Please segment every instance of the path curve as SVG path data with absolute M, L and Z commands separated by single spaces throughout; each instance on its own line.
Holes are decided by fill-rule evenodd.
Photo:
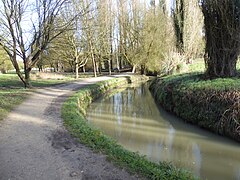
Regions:
M 40 89 L 32 93 L 28 99 L 10 113 L 5 120 L 0 123 L 0 180 L 51 180 L 94 179 L 121 179 L 128 180 L 137 178 L 128 174 L 125 170 L 119 169 L 107 161 L 104 155 L 94 153 L 94 152 L 85 146 L 77 143 L 75 139 L 70 136 L 63 126 L 63 122 L 61 118 L 61 107 L 66 98 L 85 85 L 104 80 L 110 79 L 110 77 L 101 77 L 97 78 L 91 78 L 73 82 L 71 83 Z

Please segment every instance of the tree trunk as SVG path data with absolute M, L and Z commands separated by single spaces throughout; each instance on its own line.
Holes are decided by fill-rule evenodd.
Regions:
M 76 58 L 75 61 L 75 78 L 78 79 L 79 77 L 79 69 L 78 62 L 78 58 Z
M 21 72 L 19 71 L 21 70 L 16 70 L 16 73 L 24 85 L 26 89 L 25 80 Z
M 32 87 L 30 81 L 30 76 L 31 68 L 27 68 L 29 69 L 26 69 L 25 73 L 24 71 L 25 75 L 25 83 L 24 81 L 25 88 L 31 88 Z
M 184 39 L 183 41 L 184 22 L 185 18 L 184 13 L 184 0 L 176 0 L 175 4 L 176 6 L 173 13 L 173 17 L 174 27 L 176 38 L 176 48 L 178 49 L 179 53 L 183 53 L 184 51 Z
M 134 65 L 132 69 L 132 73 L 135 73 L 136 69 L 136 65 Z
M 237 55 L 235 58 L 225 57 L 228 59 L 218 58 L 217 58 L 210 60 L 212 58 L 210 57 L 205 58 L 205 62 L 207 67 L 206 74 L 207 77 L 210 78 L 216 78 L 223 77 L 221 78 L 228 77 L 233 77 L 237 75 L 237 71 L 236 67 L 237 61 L 238 60 Z
M 83 66 L 83 72 L 85 75 L 86 69 L 85 71 L 85 66 Z
M 205 18 L 204 21 L 206 31 L 205 34 L 206 41 L 205 60 L 206 67 L 207 69 L 206 74 L 207 78 L 232 77 L 236 76 L 237 72 L 236 67 L 237 62 L 240 51 L 240 20 L 239 22 L 240 16 L 240 2 L 238 5 L 237 1 L 232 1 L 224 0 L 220 1 L 214 0 L 204 0 L 202 6 L 203 13 Z
M 109 75 L 111 75 L 111 60 L 108 60 L 108 65 Z
M 98 63 L 98 71 L 101 76 L 102 72 L 102 66 L 100 58 L 99 59 L 97 65 Z
M 141 70 L 141 75 L 144 75 L 145 73 L 146 68 L 145 65 L 141 65 L 141 69 L 140 72 Z
M 92 53 L 92 61 L 93 67 L 94 77 L 97 77 L 96 67 L 96 63 L 94 55 Z

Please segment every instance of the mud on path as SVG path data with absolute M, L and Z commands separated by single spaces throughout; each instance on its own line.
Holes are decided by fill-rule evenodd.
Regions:
M 63 121 L 61 118 L 61 107 L 66 98 L 85 85 L 99 81 L 109 79 L 109 77 L 99 77 L 101 78 L 87 79 L 57 86 L 40 89 L 32 93 L 28 99 L 9 114 L 7 118 L 0 123 L 0 180 L 43 180 L 94 179 L 122 179 L 126 180 L 131 179 L 138 179 L 134 176 L 130 176 L 125 170 L 116 167 L 107 161 L 104 155 L 94 153 L 93 151 L 83 145 L 82 145 L 72 138 L 63 126 Z

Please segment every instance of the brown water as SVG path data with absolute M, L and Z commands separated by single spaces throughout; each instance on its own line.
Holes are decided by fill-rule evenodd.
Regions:
M 195 174 L 203 179 L 216 180 L 240 180 L 240 144 L 188 124 L 161 109 L 157 107 L 147 85 L 141 85 L 129 87 L 123 91 L 117 93 L 110 97 L 100 99 L 93 103 L 88 109 L 87 118 L 92 124 L 101 129 L 107 134 L 113 137 L 121 144 L 128 149 L 133 151 L 137 151 L 141 154 L 145 155 L 151 160 L 155 162 L 164 161 L 169 161 L 176 165 L 176 166 L 185 168 L 191 171 Z

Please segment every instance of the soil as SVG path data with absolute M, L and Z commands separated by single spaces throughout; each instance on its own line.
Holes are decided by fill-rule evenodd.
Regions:
M 111 77 L 102 77 L 98 78 L 94 78 L 84 79 L 66 84 L 59 85 L 51 87 L 39 89 L 30 94 L 28 99 L 10 113 L 0 124 L 0 180 L 50 180 L 97 179 L 112 180 L 121 179 L 125 180 L 134 179 L 138 179 L 138 176 L 130 175 L 125 169 L 121 169 L 108 162 L 105 155 L 93 152 L 92 150 L 81 144 L 69 134 L 63 125 L 63 121 L 61 117 L 61 107 L 66 98 L 85 85 L 99 81 L 108 79 Z

